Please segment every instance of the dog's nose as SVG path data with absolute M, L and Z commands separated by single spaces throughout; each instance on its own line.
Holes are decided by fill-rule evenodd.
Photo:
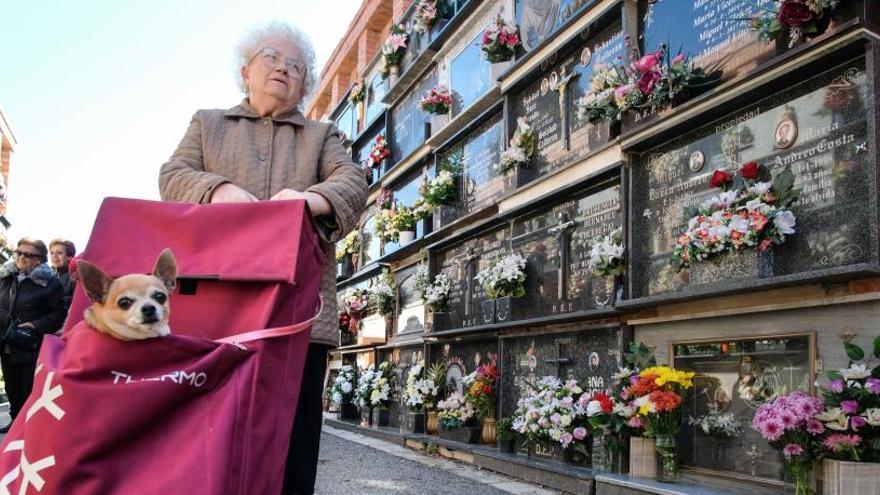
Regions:
M 141 307 L 141 312 L 144 317 L 149 318 L 154 318 L 156 315 L 156 307 L 150 304 L 146 304 Z

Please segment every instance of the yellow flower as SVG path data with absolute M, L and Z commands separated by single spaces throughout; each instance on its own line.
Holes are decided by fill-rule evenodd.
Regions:
M 641 377 L 651 375 L 656 376 L 655 385 L 662 387 L 668 384 L 676 384 L 686 389 L 693 388 L 693 382 L 694 372 L 687 372 L 676 370 L 668 366 L 657 366 L 643 370 L 640 374 Z

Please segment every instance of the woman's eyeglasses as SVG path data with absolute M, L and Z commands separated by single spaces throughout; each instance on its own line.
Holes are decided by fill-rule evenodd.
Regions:
M 251 59 L 252 62 L 255 57 L 260 56 L 263 62 L 269 67 L 274 68 L 282 58 L 281 53 L 276 49 L 269 47 L 264 47 L 257 51 Z M 285 66 L 289 74 L 295 77 L 300 78 L 304 77 L 306 70 L 305 64 L 301 61 L 294 58 L 288 57 L 284 59 Z
M 34 253 L 25 252 L 17 250 L 13 252 L 16 256 L 23 257 L 27 259 L 37 259 L 41 257 L 40 254 Z

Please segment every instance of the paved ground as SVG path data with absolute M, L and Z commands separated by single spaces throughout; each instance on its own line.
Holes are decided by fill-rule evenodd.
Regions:
M 469 465 L 442 458 L 428 456 L 401 446 L 341 430 L 325 427 L 322 442 L 318 471 L 316 494 L 325 495 L 342 495 L 361 494 L 368 495 L 429 494 L 445 495 L 456 494 L 500 495 L 511 493 L 519 495 L 545 495 L 556 493 L 533 485 L 516 481 L 491 472 L 480 470 Z

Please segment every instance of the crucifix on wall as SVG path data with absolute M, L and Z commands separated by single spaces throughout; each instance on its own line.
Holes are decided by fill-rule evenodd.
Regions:
M 474 286 L 476 278 L 477 268 L 477 261 L 480 257 L 476 253 L 474 247 L 468 247 L 466 252 L 465 261 L 465 266 L 467 286 L 465 301 L 465 315 L 469 318 L 473 312 L 473 304 Z
M 562 339 L 557 339 L 555 342 L 555 356 L 552 358 L 548 358 L 544 360 L 545 364 L 555 365 L 555 376 L 562 378 L 569 378 L 571 374 L 567 367 L 572 363 L 572 361 L 567 352 L 567 347 L 569 343 L 569 339 L 566 338 Z M 563 377 L 563 371 L 569 371 L 565 377 Z
M 557 243 L 557 250 L 559 254 L 559 265 L 557 273 L 557 283 L 558 291 L 557 296 L 560 301 L 567 299 L 569 273 L 570 265 L 570 230 L 575 226 L 576 222 L 570 218 L 567 212 L 557 212 L 558 224 L 547 230 L 549 234 L 554 235 Z
M 566 69 L 563 64 L 560 71 L 559 82 L 551 89 L 558 92 L 560 116 L 562 120 L 561 132 L 563 137 L 562 142 L 562 146 L 563 150 L 570 150 L 570 137 L 567 131 L 569 127 L 569 113 L 567 110 L 566 100 L 568 83 L 580 73 L 574 72 L 566 73 Z

